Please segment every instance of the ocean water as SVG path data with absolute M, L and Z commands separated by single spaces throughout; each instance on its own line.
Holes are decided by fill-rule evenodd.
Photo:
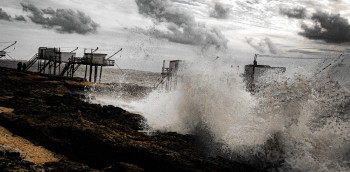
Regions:
M 266 73 L 257 80 L 257 91 L 254 95 L 247 91 L 245 83 L 240 75 L 240 71 L 225 67 L 221 62 L 205 61 L 190 64 L 178 74 L 183 78 L 176 88 L 171 90 L 155 89 L 145 96 L 138 98 L 125 98 L 117 91 L 111 91 L 121 96 L 109 96 L 114 93 L 99 93 L 92 90 L 86 94 L 95 96 L 93 102 L 105 105 L 113 105 L 121 107 L 129 111 L 141 114 L 146 118 L 144 128 L 149 131 L 176 132 L 183 134 L 192 134 L 202 138 L 202 144 L 207 145 L 209 153 L 247 162 L 254 164 L 260 163 L 259 167 L 263 168 L 268 164 L 274 163 L 279 165 L 273 170 L 286 171 L 350 171 L 350 165 L 350 94 L 349 90 L 350 82 L 350 61 L 348 56 L 324 59 L 302 70 L 287 67 L 287 72 L 283 75 L 271 73 Z
M 121 70 L 115 67 L 104 67 L 102 73 L 101 83 L 127 83 L 136 84 L 140 86 L 153 87 L 157 79 L 161 76 L 160 73 L 141 71 L 129 69 L 123 69 Z M 5 67 L 17 69 L 17 65 L 18 61 L 23 63 L 28 61 L 19 61 L 7 60 L 4 59 L 0 60 L 0 66 Z M 86 70 L 85 66 L 80 66 L 74 75 L 74 77 L 86 78 L 85 77 L 85 70 Z M 35 64 L 28 70 L 33 72 L 37 72 L 37 64 Z M 99 82 L 100 68 L 98 68 L 98 75 L 97 82 Z M 88 69 L 87 76 L 87 80 L 89 80 L 89 67 Z M 63 70 L 64 66 L 64 64 L 61 65 L 61 70 Z M 57 73 L 59 73 L 59 69 L 57 67 Z M 93 75 L 92 73 L 92 81 L 94 81 Z M 51 72 L 53 75 L 53 68 Z M 46 70 L 47 75 L 49 72 Z M 94 69 L 93 67 L 93 71 L 94 73 Z

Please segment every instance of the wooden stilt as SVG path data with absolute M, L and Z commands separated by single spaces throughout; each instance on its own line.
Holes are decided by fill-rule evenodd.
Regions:
M 94 79 L 95 84 L 97 80 L 97 75 L 98 69 L 97 71 L 98 66 L 95 66 Z
M 45 74 L 46 66 L 45 67 L 46 62 L 46 60 L 44 60 L 44 65 L 45 69 L 44 67 L 43 73 Z
M 66 64 L 68 68 L 66 72 L 68 74 L 66 74 L 68 78 L 69 74 L 69 63 Z
M 90 64 L 89 78 L 89 82 L 93 81 L 92 80 L 92 64 Z
M 40 60 L 38 60 L 38 64 L 37 69 L 38 69 L 38 73 L 40 73 Z
M 48 67 L 49 72 L 47 73 L 51 74 L 52 68 L 52 63 L 50 59 L 48 63 L 49 63 L 49 69 Z
M 53 68 L 52 74 L 55 75 L 56 75 L 56 62 L 55 59 L 52 63 L 54 64 L 52 64 Z
M 101 83 L 102 71 L 103 66 L 101 66 L 100 70 L 100 74 L 99 83 Z
M 86 80 L 87 75 L 87 65 L 84 66 L 86 66 L 85 75 L 85 82 L 87 79 Z
M 74 75 L 74 72 L 75 66 L 73 62 L 71 70 L 71 77 L 75 76 Z

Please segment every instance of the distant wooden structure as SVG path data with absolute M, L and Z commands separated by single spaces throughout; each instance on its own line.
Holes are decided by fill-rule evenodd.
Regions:
M 163 64 L 161 76 L 157 81 L 154 86 L 154 88 L 157 88 L 161 86 L 168 90 L 175 89 L 178 83 L 178 79 L 179 79 L 178 73 L 180 66 L 183 62 L 184 61 L 179 60 L 175 60 L 169 61 L 169 66 L 167 67 L 165 67 L 166 60 L 163 60 Z
M 0 51 L 0 58 L 1 58 L 6 56 L 6 52 L 4 51 Z
M 92 81 L 92 77 L 93 69 L 94 67 L 94 82 L 96 82 L 97 78 L 98 71 L 98 67 L 100 67 L 100 74 L 99 83 L 101 80 L 103 68 L 105 66 L 113 66 L 115 65 L 115 61 L 105 57 L 107 57 L 107 54 L 95 53 L 94 52 L 94 51 L 89 52 L 91 53 L 84 53 L 84 56 L 81 58 L 77 58 L 75 62 L 71 64 L 73 66 L 72 69 L 74 69 L 74 65 L 74 64 L 81 65 L 85 65 L 85 79 L 86 79 L 88 71 L 88 67 L 89 69 L 89 79 L 90 83 Z
M 15 42 L 1 50 L 0 51 L 0 58 L 5 57 L 7 56 L 5 55 L 8 55 L 6 51 L 4 50 L 6 50 L 13 46 L 18 42 L 16 40 Z
M 121 48 L 118 52 L 107 58 L 107 54 L 95 53 L 98 49 L 92 50 L 89 52 L 84 51 L 84 57 L 76 57 L 75 51 L 79 48 L 77 48 L 70 52 L 63 52 L 58 48 L 54 48 L 40 47 L 37 54 L 34 55 L 26 64 L 26 70 L 30 69 L 37 61 L 38 65 L 37 69 L 38 73 L 44 73 L 56 75 L 67 76 L 73 77 L 75 73 L 81 65 L 85 65 L 85 80 L 92 81 L 92 75 L 94 72 L 94 82 L 98 81 L 97 80 L 98 72 L 98 67 L 100 67 L 99 82 L 101 82 L 102 72 L 104 66 L 115 66 L 115 60 L 110 60 L 111 56 L 112 57 L 122 50 Z M 65 64 L 62 70 L 61 69 L 61 64 Z
M 68 52 L 63 52 L 58 48 L 54 48 L 40 47 L 37 54 L 33 56 L 33 58 L 26 64 L 27 66 L 26 70 L 28 70 L 36 62 L 38 63 L 37 70 L 40 73 L 46 73 L 55 75 L 61 73 L 61 67 L 62 63 L 68 63 L 75 59 L 76 54 L 74 51 Z
M 179 60 L 175 60 L 169 61 L 169 65 L 170 66 L 166 67 L 166 62 L 167 61 L 163 60 L 163 65 L 162 69 L 161 76 L 156 82 L 154 85 L 154 88 L 163 88 L 167 90 L 171 90 L 176 88 L 178 84 L 178 83 L 185 76 L 179 75 L 179 70 L 185 68 L 186 68 L 185 65 L 184 61 Z M 253 64 L 245 65 L 244 69 L 243 78 L 246 83 L 246 86 L 247 90 L 253 93 L 255 92 L 255 86 L 256 82 L 259 77 L 263 76 L 264 73 L 269 71 L 273 71 L 273 73 L 280 74 L 284 73 L 287 69 L 284 67 L 272 67 L 268 65 L 258 65 L 257 59 L 259 55 L 255 53 Z M 214 60 L 214 61 L 218 59 L 218 57 Z
M 263 74 L 264 73 L 268 71 L 273 71 L 278 74 L 279 73 L 283 73 L 287 70 L 286 69 L 285 67 L 272 67 L 268 65 L 258 65 L 257 62 L 258 54 L 255 54 L 253 64 L 245 65 L 244 72 L 243 76 L 246 83 L 246 87 L 248 91 L 253 92 L 255 91 L 255 83 L 257 79 L 258 78 L 262 76 Z

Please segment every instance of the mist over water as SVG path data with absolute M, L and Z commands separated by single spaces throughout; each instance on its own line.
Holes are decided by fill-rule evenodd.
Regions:
M 267 73 L 257 81 L 257 91 L 254 95 L 247 91 L 243 79 L 234 68 L 228 67 L 220 62 L 206 61 L 191 63 L 178 74 L 184 79 L 176 88 L 170 91 L 155 90 L 140 100 L 126 100 L 121 97 L 111 99 L 105 95 L 96 95 L 96 102 L 103 104 L 110 104 L 122 107 L 130 111 L 139 113 L 145 117 L 146 121 L 145 129 L 153 131 L 176 132 L 183 134 L 193 134 L 203 138 L 203 144 L 214 145 L 213 149 L 219 150 L 218 154 L 234 159 L 254 163 L 262 163 L 261 168 L 266 163 L 278 163 L 278 170 L 285 171 L 299 170 L 304 171 L 350 171 L 350 140 L 350 129 L 349 120 L 350 116 L 349 67 L 348 57 L 338 57 L 323 61 L 303 73 L 286 73 L 282 75 Z

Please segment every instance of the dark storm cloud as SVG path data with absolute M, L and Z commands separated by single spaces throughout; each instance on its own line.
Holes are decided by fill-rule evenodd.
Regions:
M 287 16 L 289 18 L 303 19 L 306 18 L 306 9 L 304 7 L 288 8 L 284 7 L 280 7 L 280 14 Z
M 350 42 L 350 27 L 349 23 L 347 19 L 342 17 L 341 18 L 339 14 L 330 14 L 323 12 L 319 11 L 315 13 L 314 13 L 311 18 L 314 23 L 314 25 L 310 27 L 303 23 L 301 27 L 304 31 L 299 33 L 299 34 L 310 39 L 319 40 L 323 40 L 329 43 L 335 43 Z
M 57 12 L 56 11 L 50 7 L 49 7 L 45 9 L 42 9 L 42 11 L 44 14 L 48 14 L 53 15 Z
M 216 2 L 215 3 L 214 10 L 211 11 L 210 16 L 216 18 L 221 19 L 225 19 L 228 17 L 228 13 L 229 14 L 231 9 L 229 7 L 225 7 L 222 3 Z
M 209 28 L 202 24 L 197 23 L 191 13 L 174 7 L 171 1 L 167 0 L 135 0 L 139 9 L 139 13 L 147 17 L 151 17 L 156 24 L 162 23 L 167 25 L 167 31 L 163 31 L 155 29 L 150 29 L 149 33 L 158 38 L 163 38 L 173 42 L 184 44 L 197 45 L 205 47 L 209 47 L 213 46 L 217 48 L 217 49 L 226 48 L 228 40 L 225 38 L 219 30 L 213 28 Z
M 0 20 L 2 20 L 11 21 L 12 19 L 12 17 L 4 11 L 2 10 L 4 9 L 0 8 Z
M 25 17 L 21 15 L 16 15 L 16 17 L 14 19 L 18 21 L 26 21 Z
M 44 9 L 40 9 L 33 4 L 29 4 L 21 3 L 24 11 L 31 13 L 28 17 L 35 23 L 43 26 L 44 28 L 53 29 L 60 33 L 76 33 L 81 34 L 96 33 L 99 25 L 96 23 L 88 16 L 84 13 L 80 11 L 74 11 L 70 9 L 60 9 L 54 10 L 51 8 Z

